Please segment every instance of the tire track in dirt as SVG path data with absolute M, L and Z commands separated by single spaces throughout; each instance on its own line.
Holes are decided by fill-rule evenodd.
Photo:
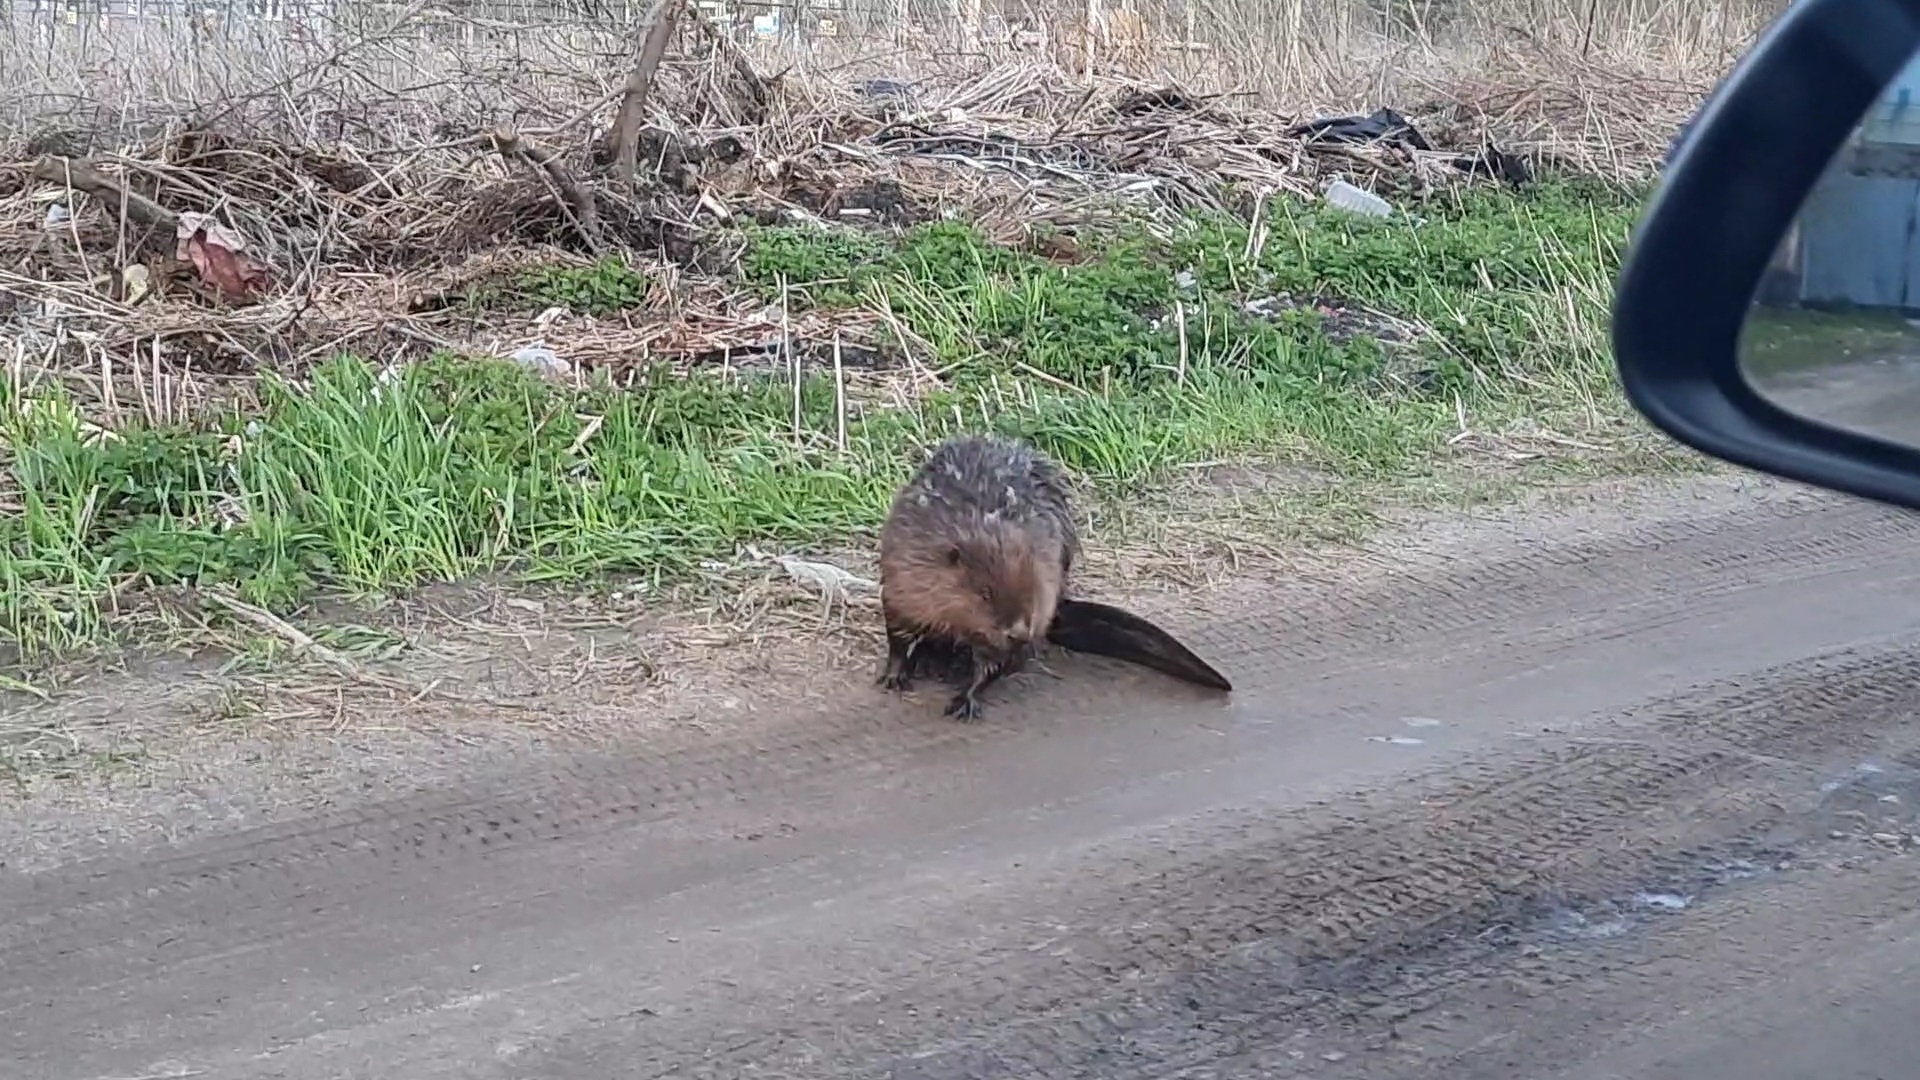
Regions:
M 691 1044 L 647 1060 L 646 1076 L 826 1075 L 930 1080 L 997 1075 L 1136 1077 L 1290 1075 L 1294 1071 L 1209 1070 L 1262 1048 L 1281 1052 L 1261 1069 L 1300 1063 L 1283 1052 L 1304 1025 L 1360 1018 L 1383 1030 L 1435 1007 L 1446 984 L 1492 978 L 1493 948 L 1470 946 L 1484 935 L 1646 888 L 1673 888 L 1721 863 L 1780 853 L 1826 834 L 1817 814 L 1819 785 L 1848 745 L 1870 740 L 1920 750 L 1920 664 L 1898 650 L 1820 658 L 1730 686 L 1708 686 L 1644 711 L 1641 720 L 1606 742 L 1576 741 L 1497 764 L 1443 765 L 1390 794 L 1341 799 L 1280 815 L 1211 822 L 1140 839 L 1124 853 L 1088 853 L 1082 867 L 1030 883 L 999 912 L 971 910 L 971 920 L 1018 927 L 1017 910 L 1071 911 L 1071 924 L 1052 927 L 1043 953 L 1016 935 L 984 950 L 976 938 L 961 955 L 890 960 L 892 942 L 844 963 L 863 972 L 873 1004 L 864 1009 L 841 1000 L 815 1017 L 784 1016 L 782 1027 L 718 1057 Z M 611 1053 L 576 1045 L 528 1064 L 532 1075 L 557 1075 Z M 807 1063 L 816 1043 L 804 1020 L 832 1029 L 838 1057 Z M 898 1004 L 936 1002 L 951 1031 Z M 1819 752 L 1792 759 L 1754 752 L 1794 745 Z M 986 1032 L 968 1032 L 965 1017 L 981 1018 Z M 1310 1075 L 1332 1075 L 1316 1055 Z
M 862 927 L 812 986 L 812 1019 L 740 1033 L 731 1052 L 711 1054 L 713 1015 L 649 1020 L 646 1051 L 614 1031 L 605 1052 L 692 1076 L 774 1066 L 810 1029 L 850 1068 L 894 1049 L 921 1017 L 892 1009 L 898 1000 L 936 1002 L 942 1015 L 1037 1016 L 1106 1032 L 1085 1009 L 1070 1023 L 1061 1003 L 1082 993 L 1121 1012 L 1177 973 L 1209 981 L 1209 997 L 1232 998 L 1232 956 L 1282 954 L 1310 967 L 1409 949 L 1458 922 L 1488 917 L 1519 898 L 1582 893 L 1644 872 L 1636 854 L 1692 836 L 1740 836 L 1781 811 L 1763 795 L 1847 730 L 1811 730 L 1802 718 L 1879 702 L 1920 676 L 1904 659 L 1841 655 L 1811 683 L 1788 671 L 1790 707 L 1716 688 L 1710 710 L 1696 696 L 1635 713 L 1632 739 L 1552 746 L 1516 759 L 1457 760 L 1382 795 L 1320 803 L 1289 814 L 1205 815 L 1094 850 L 1016 904 L 971 906 L 945 924 Z M 713 842 L 782 814 L 830 820 L 850 780 L 945 768 L 972 752 L 1014 760 L 1072 720 L 1104 725 L 1150 710 L 1196 726 L 1214 710 L 1165 705 L 1178 691 L 1146 692 L 1140 679 L 1074 680 L 997 704 L 985 725 L 953 726 L 871 694 L 852 709 L 817 708 L 736 741 L 569 762 L 568 767 L 482 781 L 461 792 L 356 807 L 309 821 L 239 833 L 184 850 L 96 860 L 0 883 L 3 966 L 35 977 L 0 979 L 0 1019 L 59 996 L 91 993 L 308 937 L 342 943 L 371 912 L 398 912 L 399 930 L 425 941 L 435 925 L 479 910 L 548 905 L 555 920 L 613 900 L 611 876 L 592 877 L 595 859 L 658 854 L 661 900 L 711 886 L 783 888 L 783 877 L 832 849 L 836 836 L 775 851 L 716 849 Z M 1286 589 L 1261 617 L 1219 622 L 1194 635 L 1233 664 L 1250 701 L 1284 688 L 1292 710 L 1334 710 L 1377 699 L 1382 676 L 1427 666 L 1467 668 L 1658 625 L 1703 597 L 1830 574 L 1920 573 L 1915 519 L 1862 504 L 1809 501 L 1729 511 L 1635 530 L 1623 540 L 1538 550 L 1493 565 L 1421 570 L 1368 590 Z M 972 1053 L 963 1031 L 922 1024 L 923 1071 Z M 1066 1064 L 1077 1042 L 1036 1034 Z M 1049 919 L 1048 946 L 1014 932 Z M 875 1005 L 859 997 L 874 978 L 892 989 Z M 366 936 L 357 947 L 376 961 L 390 945 Z M 1847 738 L 1884 741 L 1885 730 L 1861 727 Z M 883 1027 L 889 1037 L 861 1042 L 854 1033 Z M 1174 746 L 1196 766 L 1212 759 Z
M 1384 587 L 1349 592 L 1324 588 L 1278 590 L 1266 614 L 1254 625 L 1237 622 L 1199 630 L 1216 648 L 1257 672 L 1263 664 L 1375 655 L 1375 650 L 1451 640 L 1460 635 L 1504 634 L 1534 647 L 1541 632 L 1578 638 L 1586 626 L 1613 621 L 1620 610 L 1673 611 L 1761 583 L 1778 583 L 1845 570 L 1907 562 L 1900 541 L 1920 536 L 1920 517 L 1858 501 L 1821 498 L 1783 501 L 1710 512 L 1699 517 L 1663 519 L 1596 540 L 1542 545 L 1517 557 L 1485 562 L 1452 562 L 1395 575 Z M 1530 618 L 1535 624 L 1517 628 L 1515 621 Z
M 1920 932 L 1912 898 L 1920 889 L 1920 860 L 1897 848 L 1840 838 L 1800 821 L 1793 857 L 1776 862 L 1779 851 L 1692 891 L 1685 912 L 1641 912 L 1625 932 L 1594 933 L 1590 928 L 1612 912 L 1573 926 L 1534 923 L 1489 947 L 1441 953 L 1417 967 L 1427 979 L 1414 1009 L 1369 1018 L 1351 1009 L 1348 1037 L 1325 1041 L 1341 1064 L 1329 1065 L 1318 1046 L 1312 1074 L 1334 1080 L 1510 1080 L 1517 1077 L 1573 1077 L 1853 1075 L 1894 1076 L 1903 1070 L 1870 1067 L 1847 1060 L 1847 1046 L 1820 1046 L 1824 1066 L 1757 1068 L 1719 1040 L 1759 1041 L 1809 1012 L 1845 1014 L 1846 996 L 1857 993 L 1882 998 L 1912 989 L 1911 978 L 1870 970 L 1878 959 L 1911 969 L 1912 955 L 1900 945 Z M 1719 1050 L 1718 1071 L 1701 1069 L 1698 1060 L 1676 1068 L 1676 1048 Z M 1416 977 L 1405 971 L 1381 985 L 1381 995 L 1406 999 Z M 1910 769 L 1892 784 L 1911 797 L 1920 793 L 1920 774 Z M 1250 1039 L 1268 1061 L 1288 1057 L 1273 1040 Z M 1255 1075 L 1231 1069 L 1218 1075 Z

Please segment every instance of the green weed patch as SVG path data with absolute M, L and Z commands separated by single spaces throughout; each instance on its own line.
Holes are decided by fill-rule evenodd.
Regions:
M 1256 224 L 1197 216 L 1171 231 L 1136 229 L 1080 238 L 1082 258 L 1066 266 L 990 244 L 967 224 L 939 222 L 896 236 L 816 228 L 755 229 L 745 236 L 739 285 L 795 309 L 870 309 L 898 323 L 945 388 L 901 407 L 864 406 L 843 416 L 830 373 L 809 374 L 796 392 L 786 377 L 654 371 L 631 387 L 558 388 L 509 363 L 442 357 L 387 378 L 367 362 L 345 356 L 294 382 L 268 379 L 257 412 L 225 414 L 191 429 L 131 427 L 103 435 L 54 387 L 0 384 L 0 497 L 22 511 L 0 517 L 0 639 L 27 653 L 85 645 L 108 631 L 106 599 L 145 584 L 236 587 L 253 602 L 278 608 L 317 591 L 379 592 L 505 568 L 536 578 L 576 578 L 611 571 L 671 577 L 748 541 L 800 545 L 843 540 L 873 528 L 924 444 L 960 429 L 1000 431 L 1030 439 L 1108 493 L 1164 483 L 1178 464 L 1257 452 L 1350 478 L 1416 478 L 1464 416 L 1490 428 L 1522 418 L 1578 424 L 1599 404 L 1620 412 L 1605 344 L 1606 301 L 1636 204 L 1620 195 L 1550 186 L 1533 195 L 1475 194 L 1418 207 L 1421 224 L 1365 219 L 1280 201 Z M 608 315 L 643 304 L 648 282 L 619 261 L 527 271 L 510 284 L 514 302 Z

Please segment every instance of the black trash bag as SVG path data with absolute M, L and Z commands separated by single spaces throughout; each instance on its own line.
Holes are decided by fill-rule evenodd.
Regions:
M 1287 129 L 1286 136 L 1316 141 L 1351 143 L 1389 142 L 1417 150 L 1427 151 L 1433 149 L 1425 138 L 1400 114 L 1389 108 L 1382 108 L 1365 117 L 1355 116 L 1316 119 Z
M 1344 143 L 1385 143 L 1411 150 L 1430 151 L 1434 149 L 1426 139 L 1404 116 L 1389 108 L 1380 108 L 1370 115 L 1318 119 L 1290 128 L 1286 134 L 1308 140 Z M 1517 188 L 1532 181 L 1531 170 L 1522 158 L 1489 144 L 1477 151 L 1452 158 L 1450 165 L 1469 174 L 1485 175 Z

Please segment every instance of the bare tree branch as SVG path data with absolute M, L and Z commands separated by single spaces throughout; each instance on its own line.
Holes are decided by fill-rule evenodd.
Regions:
M 615 121 L 607 136 L 609 157 L 614 163 L 617 177 L 630 186 L 636 181 L 638 144 L 646 100 L 675 25 L 686 5 L 686 0 L 660 0 L 645 33 L 636 65 L 629 75 Z

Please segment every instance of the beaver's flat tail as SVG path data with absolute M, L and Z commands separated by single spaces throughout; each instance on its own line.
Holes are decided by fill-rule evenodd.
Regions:
M 1194 684 L 1224 692 L 1233 689 L 1228 679 L 1163 629 L 1145 619 L 1114 606 L 1086 600 L 1065 599 L 1060 602 L 1046 635 L 1050 642 L 1071 651 L 1107 657 L 1143 666 Z

